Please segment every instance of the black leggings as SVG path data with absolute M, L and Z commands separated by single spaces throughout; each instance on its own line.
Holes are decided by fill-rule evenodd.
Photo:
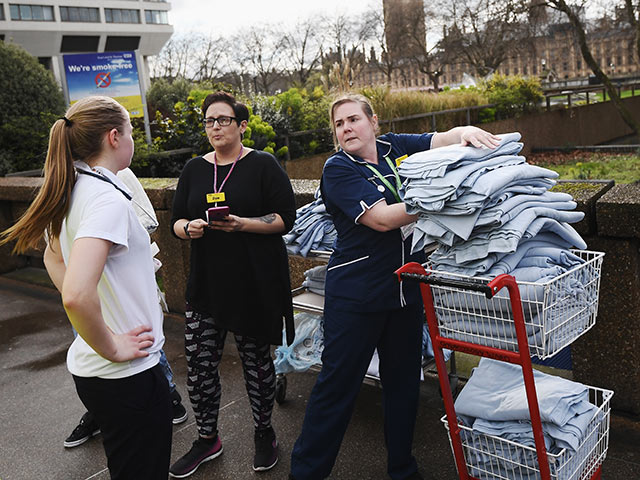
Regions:
M 160 365 L 132 376 L 119 379 L 105 379 L 94 377 L 81 377 L 73 376 L 79 397 L 89 412 L 93 414 L 101 430 L 108 468 L 112 480 L 142 479 L 147 480 L 166 480 L 168 476 L 172 435 L 172 410 L 168 384 Z
M 216 326 L 209 314 L 192 311 L 188 308 L 186 313 L 185 336 L 185 350 L 188 370 L 187 387 L 200 436 L 216 436 L 221 394 L 219 367 L 228 330 Z M 246 336 L 234 334 L 236 344 L 243 368 L 246 387 L 253 415 L 255 429 L 267 428 L 271 426 L 271 416 L 274 404 L 276 378 L 274 366 L 270 351 L 270 344 L 261 342 Z

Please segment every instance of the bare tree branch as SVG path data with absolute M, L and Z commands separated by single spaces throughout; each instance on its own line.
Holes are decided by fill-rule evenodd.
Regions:
M 290 64 L 292 73 L 295 79 L 301 86 L 305 85 L 311 74 L 321 63 L 323 51 L 322 49 L 323 37 L 318 27 L 319 23 L 315 20 L 308 19 L 297 24 L 290 32 L 286 34 L 283 40 L 283 47 L 286 52 L 284 56 L 286 62 Z

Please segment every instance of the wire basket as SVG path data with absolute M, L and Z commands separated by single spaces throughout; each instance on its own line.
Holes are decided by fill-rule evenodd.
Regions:
M 465 461 L 469 475 L 479 480 L 539 480 L 541 476 L 535 446 L 527 446 L 495 436 L 472 432 L 471 428 L 458 422 Z M 614 392 L 589 386 L 589 402 L 599 408 L 586 428 L 586 434 L 575 452 L 565 448 L 557 453 L 547 453 L 552 480 L 579 480 L 590 479 L 599 466 L 603 463 L 608 447 L 608 439 L 610 419 L 610 400 Z M 451 437 L 446 415 L 441 418 L 445 426 L 452 449 Z
M 552 356 L 590 329 L 595 323 L 597 313 L 602 261 L 605 253 L 582 250 L 570 251 L 585 262 L 545 283 L 518 282 L 530 354 L 543 359 Z M 503 289 L 491 299 L 487 299 L 483 293 L 448 286 L 432 286 L 436 314 L 441 337 L 517 352 L 518 348 L 511 304 L 507 290 Z M 427 268 L 427 272 L 443 277 L 455 279 L 491 280 L 483 277 L 471 277 Z

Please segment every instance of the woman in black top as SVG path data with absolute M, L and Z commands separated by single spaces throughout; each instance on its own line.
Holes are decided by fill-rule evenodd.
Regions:
M 247 107 L 225 92 L 217 92 L 206 97 L 202 108 L 206 132 L 214 151 L 188 161 L 181 174 L 174 198 L 171 226 L 175 236 L 191 241 L 190 271 L 186 295 L 185 348 L 188 366 L 188 390 L 200 435 L 190 450 L 169 469 L 173 477 L 184 478 L 192 474 L 200 464 L 222 454 L 217 424 L 221 390 L 218 370 L 227 331 L 233 332 L 241 359 L 256 428 L 254 470 L 268 470 L 277 463 L 277 442 L 270 422 L 275 396 L 275 372 L 270 352 L 270 344 L 281 344 L 284 317 L 288 344 L 293 340 L 293 316 L 287 255 L 281 235 L 290 230 L 295 218 L 294 195 L 288 178 L 272 154 L 244 147 L 241 142 L 249 116 Z M 229 213 L 221 219 L 207 221 L 206 210 L 216 206 L 229 206 Z

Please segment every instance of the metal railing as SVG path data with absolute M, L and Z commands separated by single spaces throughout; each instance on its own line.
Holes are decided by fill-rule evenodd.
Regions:
M 412 120 L 419 120 L 427 118 L 431 118 L 431 124 L 432 130 L 436 131 L 437 117 L 440 116 L 449 115 L 464 112 L 466 117 L 466 126 L 471 124 L 472 111 L 495 107 L 495 104 L 487 104 L 485 105 L 476 105 L 422 113 L 388 119 L 379 120 L 379 125 L 389 125 L 390 130 L 394 130 L 394 123 Z M 293 138 L 321 133 L 330 134 L 330 128 L 325 128 L 321 129 L 317 129 L 298 131 L 282 134 L 279 137 L 284 139 L 284 143 L 287 148 L 287 154 L 285 160 L 287 161 L 291 160 L 290 155 L 290 138 Z
M 561 105 L 571 109 L 574 105 L 574 100 L 576 97 L 584 101 L 588 105 L 593 102 L 593 95 L 602 94 L 602 101 L 606 101 L 610 100 L 608 93 L 603 84 L 598 85 L 575 87 L 569 87 L 558 89 L 549 89 L 544 91 L 544 101 L 547 111 L 551 110 L 553 105 Z M 635 97 L 636 91 L 640 91 L 640 82 L 636 81 L 632 82 L 614 81 L 618 96 L 621 96 L 622 91 L 631 91 L 631 95 Z M 554 101 L 552 100 L 560 98 L 560 101 Z
M 605 87 L 601 84 L 588 86 L 556 88 L 544 90 L 541 106 L 549 112 L 555 105 L 559 108 L 573 108 L 577 96 L 581 102 L 583 98 L 587 105 L 591 103 L 596 103 L 595 94 L 602 94 L 602 101 L 609 101 L 609 96 Z M 431 128 L 435 131 L 438 116 L 455 114 L 465 112 L 467 126 L 471 124 L 472 112 L 479 110 L 495 107 L 497 104 L 485 104 L 422 113 L 388 119 L 379 120 L 379 125 L 389 125 L 389 129 L 393 131 L 395 123 L 412 120 L 430 119 Z M 286 133 L 278 136 L 284 139 L 284 143 L 287 147 L 286 161 L 291 160 L 290 153 L 290 138 L 293 138 L 321 133 L 329 133 L 331 129 L 327 128 Z M 619 97 L 624 90 L 630 90 L 633 97 L 640 89 L 640 81 L 623 81 L 614 79 Z M 552 101 L 560 97 L 560 101 Z

